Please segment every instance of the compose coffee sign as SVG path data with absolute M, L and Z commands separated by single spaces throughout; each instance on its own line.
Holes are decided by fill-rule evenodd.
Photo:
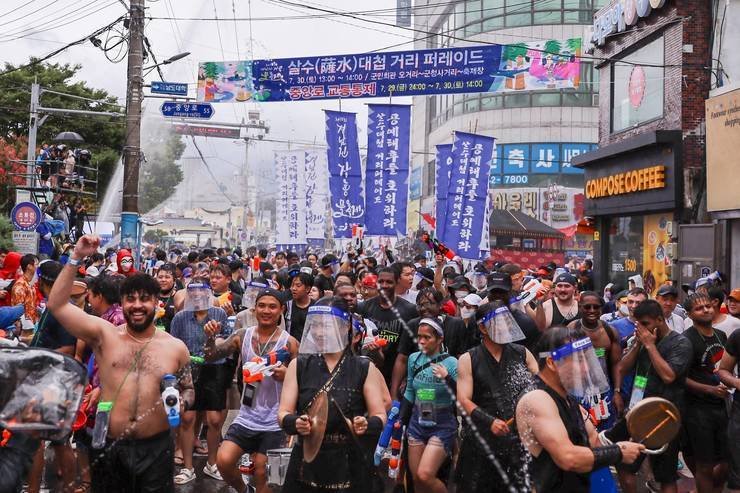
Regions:
M 665 179 L 666 167 L 662 165 L 658 165 L 624 172 L 602 177 L 587 180 L 585 187 L 587 199 L 596 199 L 600 198 L 664 188 L 666 186 Z
M 593 25 L 592 44 L 599 46 L 603 45 L 607 36 L 614 33 L 623 32 L 635 25 L 640 18 L 645 18 L 651 15 L 652 11 L 662 8 L 667 0 L 618 0 L 615 4 L 611 6 L 599 16 L 595 17 Z

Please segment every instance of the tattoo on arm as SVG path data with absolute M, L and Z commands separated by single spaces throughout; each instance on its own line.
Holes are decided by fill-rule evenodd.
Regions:
M 245 327 L 237 330 L 233 333 L 225 340 L 221 339 L 211 338 L 207 339 L 204 350 L 206 361 L 214 361 L 229 356 L 240 349 L 243 337 L 246 331 Z
M 189 363 L 185 365 L 178 371 L 176 376 L 181 397 L 185 404 L 185 410 L 190 409 L 194 402 L 194 388 L 191 367 Z

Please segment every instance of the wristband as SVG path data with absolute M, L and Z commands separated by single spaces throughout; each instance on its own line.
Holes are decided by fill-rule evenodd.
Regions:
M 298 433 L 296 426 L 296 423 L 300 416 L 296 414 L 289 414 L 284 416 L 281 425 L 286 434 L 293 435 L 297 435 Z
M 71 256 L 68 258 L 67 264 L 71 265 L 76 267 L 80 265 L 82 260 L 80 259 L 76 259 Z
M 620 448 L 617 444 L 605 446 L 591 449 L 594 456 L 594 461 L 592 470 L 596 470 L 606 466 L 618 465 L 622 460 L 622 453 Z
M 367 427 L 366 434 L 375 435 L 380 435 L 384 427 L 383 421 L 377 416 L 372 416 L 367 418 Z
M 470 415 L 471 419 L 477 427 L 482 428 L 486 430 L 490 430 L 492 425 L 494 421 L 494 417 L 489 414 L 483 410 L 478 405 L 473 411 Z

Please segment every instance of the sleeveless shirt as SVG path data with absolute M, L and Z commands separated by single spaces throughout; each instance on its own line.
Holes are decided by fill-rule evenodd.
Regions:
M 253 405 L 249 407 L 242 404 L 240 408 L 239 413 L 234 422 L 250 430 L 259 431 L 281 431 L 277 418 L 282 384 L 270 376 L 264 378 L 259 384 L 253 400 Z M 252 346 L 252 338 L 257 326 L 247 328 L 243 338 L 241 354 L 242 362 L 251 360 L 253 358 L 261 355 L 254 353 Z M 276 339 L 274 346 L 267 348 L 266 352 L 286 346 L 289 337 L 287 331 L 281 330 L 279 335 Z
M 571 322 L 577 319 L 581 318 L 580 310 L 577 310 L 575 314 L 571 317 L 566 318 L 560 311 L 557 304 L 553 298 L 551 301 L 553 310 L 552 313 L 552 320 L 550 326 L 567 326 Z

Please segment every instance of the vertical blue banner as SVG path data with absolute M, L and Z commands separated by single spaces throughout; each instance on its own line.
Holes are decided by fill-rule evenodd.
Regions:
M 436 210 L 435 214 L 436 218 L 436 238 L 446 244 L 445 234 L 447 218 L 447 202 L 450 179 L 450 173 L 452 162 L 452 144 L 436 145 L 435 173 L 436 193 Z
M 408 190 L 410 125 L 411 107 L 407 105 L 370 104 L 368 108 L 368 135 L 366 177 L 366 211 L 365 234 L 387 236 L 406 235 L 406 214 Z
M 490 171 L 495 141 L 493 137 L 460 132 L 455 132 L 453 143 L 446 220 L 445 243 L 461 257 L 467 259 L 480 259 L 481 248 L 488 244 L 483 237 L 488 231 L 483 232 L 486 221 L 488 190 Z
M 351 238 L 352 224 L 363 223 L 365 206 L 364 193 L 362 186 L 362 174 L 356 124 L 356 113 L 351 113 L 325 110 L 326 118 L 326 126 L 327 154 L 334 234 L 334 238 Z

